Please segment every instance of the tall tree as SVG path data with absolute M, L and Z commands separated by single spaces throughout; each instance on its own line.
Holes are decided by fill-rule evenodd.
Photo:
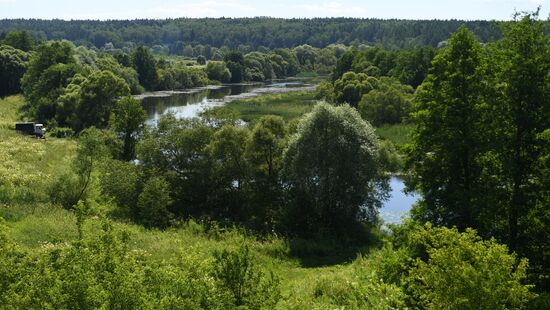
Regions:
M 136 49 L 132 55 L 132 59 L 134 67 L 137 71 L 140 83 L 145 89 L 150 90 L 154 90 L 156 87 L 159 79 L 157 71 L 157 63 L 155 59 L 151 53 L 147 48 L 141 46 Z
M 231 83 L 238 83 L 242 82 L 244 78 L 245 68 L 245 62 L 244 57 L 242 53 L 238 51 L 230 51 L 224 56 L 224 60 L 228 69 L 230 70 L 231 74 Z
M 22 31 L 20 32 L 11 32 L 7 33 L 5 37 L 1 43 L 7 45 L 9 45 L 15 48 L 23 51 L 28 52 L 32 50 L 34 46 L 33 40 L 30 34 L 26 31 Z
M 545 35 L 546 24 L 538 19 L 538 11 L 521 16 L 517 15 L 514 22 L 504 27 L 504 33 L 505 37 L 502 43 L 502 68 L 498 78 L 502 83 L 502 100 L 493 103 L 495 119 L 494 127 L 499 143 L 497 150 L 500 166 L 507 168 L 501 170 L 501 182 L 505 191 L 503 205 L 508 206 L 506 212 L 508 216 L 508 241 L 511 249 L 516 250 L 520 248 L 518 241 L 522 234 L 521 231 L 527 229 L 530 223 L 522 220 L 535 206 L 537 198 L 542 194 L 540 184 L 534 181 L 540 179 L 541 171 L 538 164 L 540 158 L 544 153 L 544 144 L 546 140 L 538 138 L 541 133 L 550 127 L 550 36 Z
M 482 82 L 483 76 L 481 68 L 482 60 L 481 48 L 471 32 L 462 26 L 450 39 L 450 46 L 438 54 L 433 61 L 430 73 L 419 89 L 417 95 L 418 106 L 416 116 L 417 124 L 413 136 L 413 142 L 410 147 L 408 163 L 413 172 L 413 187 L 422 191 L 423 199 L 415 215 L 421 219 L 445 225 L 455 225 L 462 229 L 474 226 L 476 209 L 483 204 L 478 200 L 477 185 L 480 167 L 476 164 L 476 157 L 481 151 L 481 141 L 479 135 L 479 107 L 482 102 Z
M 306 116 L 301 121 L 297 132 L 291 139 L 284 155 L 284 172 L 285 183 L 289 187 L 291 200 L 286 218 L 290 225 L 290 229 L 296 233 L 314 237 L 327 237 L 336 235 L 344 238 L 353 234 L 355 226 L 363 221 L 371 221 L 375 219 L 377 210 L 381 205 L 381 201 L 385 196 L 387 188 L 387 179 L 381 175 L 377 158 L 378 142 L 373 128 L 361 118 L 358 112 L 348 105 L 336 107 L 321 102 Z
M 0 45 L 0 97 L 7 95 L 16 93 L 21 91 L 20 81 L 26 70 L 26 63 L 29 57 L 28 53 L 6 45 Z
M 57 106 L 57 98 L 62 94 L 65 87 L 69 84 L 70 80 L 77 72 L 81 71 L 74 58 L 74 46 L 68 42 L 53 41 L 39 45 L 32 54 L 27 67 L 27 70 L 21 81 L 21 85 L 27 101 L 26 109 L 31 117 L 39 121 L 45 122 L 54 118 L 56 114 Z
M 139 101 L 131 97 L 125 97 L 118 101 L 115 106 L 110 121 L 111 127 L 122 139 L 124 144 L 122 157 L 126 160 L 132 160 L 135 156 L 135 148 L 139 134 L 143 131 L 147 117 L 147 113 L 142 107 Z
M 95 71 L 80 85 L 79 99 L 76 109 L 76 120 L 72 125 L 75 130 L 79 131 L 91 126 L 95 126 L 99 128 L 107 128 L 110 116 L 112 111 L 115 107 L 116 100 L 121 97 L 130 95 L 130 91 L 128 86 L 124 80 L 116 76 L 111 71 Z

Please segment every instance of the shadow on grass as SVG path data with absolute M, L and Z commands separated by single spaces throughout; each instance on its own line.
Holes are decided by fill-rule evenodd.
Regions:
M 288 242 L 290 252 L 290 256 L 298 259 L 302 267 L 307 268 L 311 268 L 324 267 L 349 263 L 356 259 L 359 254 L 367 254 L 372 250 L 382 246 L 382 236 L 380 232 L 371 232 L 359 240 L 345 241 L 333 239 L 315 240 L 302 239 L 298 238 L 293 239 Z

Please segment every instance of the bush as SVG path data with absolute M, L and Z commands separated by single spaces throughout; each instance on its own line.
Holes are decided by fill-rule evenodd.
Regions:
M 235 251 L 224 250 L 220 252 L 216 251 L 214 255 L 213 277 L 218 281 L 219 285 L 229 291 L 234 300 L 235 306 L 247 306 L 251 309 L 271 308 L 276 304 L 280 297 L 279 281 L 271 272 L 269 276 L 265 276 L 261 270 L 256 267 L 253 261 L 253 257 L 246 245 Z
M 456 228 L 435 228 L 428 224 L 411 232 L 408 239 L 408 247 L 414 262 L 407 278 L 407 285 L 413 301 L 419 307 L 429 309 L 516 309 L 523 308 L 535 295 L 529 291 L 532 286 L 522 284 L 526 277 L 526 271 L 528 264 L 526 259 L 518 260 L 515 254 L 509 254 L 508 248 L 504 245 L 499 244 L 493 239 L 486 241 L 481 239 L 474 230 L 468 229 L 461 234 Z
M 82 191 L 82 186 L 81 182 L 76 174 L 72 173 L 65 173 L 56 178 L 52 183 L 47 190 L 52 203 L 60 205 L 67 209 L 72 209 L 76 205 L 79 200 L 86 199 L 86 190 Z
M 316 284 L 314 290 L 314 295 L 316 299 L 321 301 L 326 305 L 336 306 L 343 309 L 402 309 L 405 305 L 405 296 L 399 287 L 379 281 L 374 272 L 363 269 L 356 264 L 355 274 L 351 281 L 343 276 L 329 277 L 322 277 Z
M 139 216 L 140 222 L 146 226 L 151 228 L 153 227 L 164 228 L 168 227 L 171 216 L 168 210 L 168 206 L 171 204 L 170 191 L 170 185 L 163 177 L 152 177 L 145 185 L 143 190 L 139 196 L 138 201 Z
M 136 165 L 127 162 L 115 160 L 107 160 L 101 165 L 100 184 L 102 193 L 112 199 L 116 204 L 118 208 L 116 213 L 121 216 L 131 218 L 137 218 L 138 216 L 137 203 L 139 194 L 140 170 Z
M 66 138 L 74 136 L 75 132 L 71 128 L 65 127 L 56 127 L 49 131 L 49 135 L 58 138 Z
M 0 220 L 0 303 L 3 309 L 169 309 L 222 309 L 235 308 L 227 301 L 228 297 L 222 288 L 217 287 L 208 275 L 210 264 L 195 257 L 182 257 L 177 264 L 153 264 L 147 261 L 143 252 L 129 250 L 128 234 L 123 231 L 117 231 L 110 222 L 104 222 L 99 232 L 73 243 L 65 243 L 57 245 L 47 244 L 36 250 L 20 247 L 7 238 L 6 228 Z

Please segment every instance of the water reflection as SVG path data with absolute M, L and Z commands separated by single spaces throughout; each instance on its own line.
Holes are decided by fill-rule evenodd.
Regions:
M 181 91 L 170 91 L 158 92 L 137 96 L 141 101 L 148 115 L 148 124 L 155 124 L 163 114 L 172 113 L 178 118 L 190 118 L 195 117 L 208 108 L 222 105 L 226 103 L 234 100 L 250 98 L 266 94 L 291 92 L 309 90 L 314 90 L 316 86 L 308 85 L 301 81 L 293 80 L 285 80 L 267 84 L 236 84 L 193 89 Z
M 396 177 L 392 177 L 390 180 L 391 193 L 391 197 L 383 206 L 380 211 L 380 215 L 385 223 L 397 224 L 402 222 L 404 217 L 408 216 L 408 212 L 409 212 L 413 204 L 417 202 L 420 197 L 418 194 L 406 194 L 402 191 L 406 188 L 405 187 L 404 181 Z

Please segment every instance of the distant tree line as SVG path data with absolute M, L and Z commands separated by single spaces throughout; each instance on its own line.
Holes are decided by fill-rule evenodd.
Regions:
M 57 95 L 48 96 L 44 93 L 57 88 L 52 85 L 36 86 L 37 82 L 47 83 L 47 73 L 42 80 L 41 75 L 47 71 L 66 69 L 62 79 L 58 79 L 56 83 L 65 87 L 69 78 L 78 73 L 83 75 L 96 70 L 110 71 L 127 82 L 131 94 L 138 94 L 146 91 L 184 89 L 206 85 L 210 83 L 236 83 L 252 81 L 259 82 L 292 76 L 304 71 L 314 71 L 320 73 L 329 73 L 336 62 L 338 57 L 349 48 L 343 45 L 333 45 L 323 48 L 317 48 L 307 45 L 301 45 L 293 49 L 279 48 L 271 51 L 243 53 L 239 50 L 230 50 L 220 51 L 216 59 L 200 55 L 193 60 L 186 57 L 168 56 L 156 53 L 149 48 L 142 46 L 130 49 L 105 49 L 89 48 L 82 46 L 76 47 L 68 41 L 47 41 L 38 43 L 27 31 L 8 32 L 0 43 L 0 96 L 18 93 L 23 91 L 32 102 L 31 88 L 37 89 L 41 87 L 43 91 L 36 92 L 33 98 L 43 98 L 52 104 Z M 54 78 L 53 72 L 49 72 L 50 78 Z M 59 56 L 49 59 L 50 54 Z M 69 65 L 72 68 L 60 66 L 56 65 Z M 27 77 L 22 79 L 25 72 Z
M 144 45 L 167 53 L 195 57 L 202 55 L 208 58 L 212 57 L 217 53 L 211 48 L 238 49 L 244 52 L 272 50 L 278 48 L 291 48 L 304 44 L 320 48 L 333 44 L 356 45 L 364 44 L 379 45 L 389 48 L 409 48 L 425 46 L 436 47 L 450 36 L 460 25 L 465 24 L 483 42 L 495 41 L 501 37 L 501 32 L 497 22 L 486 21 L 432 20 L 390 20 L 343 18 L 286 19 L 262 18 L 214 18 L 192 19 L 186 18 L 161 20 L 77 21 L 22 19 L 0 20 L 0 34 L 15 31 L 26 30 L 40 40 L 71 40 L 77 45 L 101 48 L 108 45 L 120 48 Z

